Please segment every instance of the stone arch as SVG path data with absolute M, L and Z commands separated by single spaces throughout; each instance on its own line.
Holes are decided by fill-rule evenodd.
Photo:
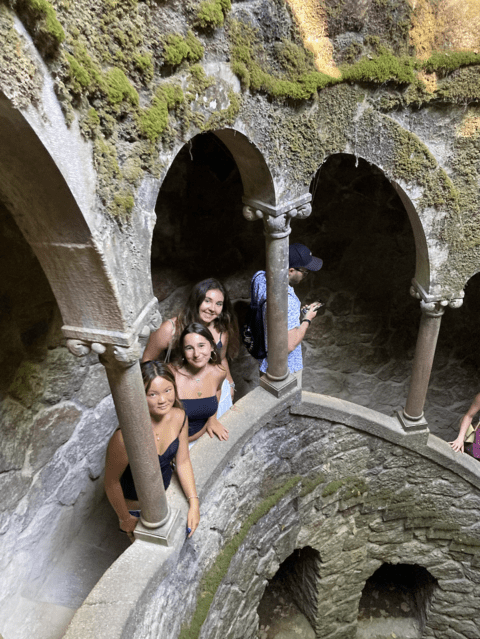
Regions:
M 404 189 L 396 181 L 391 179 L 382 165 L 378 163 L 370 158 L 358 153 L 353 154 L 351 151 L 346 151 L 340 154 L 356 158 L 355 166 L 358 166 L 359 160 L 363 160 L 383 174 L 384 178 L 398 195 L 407 214 L 411 227 L 415 243 L 415 248 L 416 256 L 414 278 L 426 292 L 430 289 L 431 271 L 429 252 L 424 226 L 418 213 L 411 199 Z M 332 153 L 323 160 L 322 164 L 312 182 L 311 190 L 315 191 L 315 183 L 317 178 L 326 162 L 340 153 Z M 315 198 L 315 192 L 312 197 Z
M 425 142 L 393 118 L 366 108 L 359 116 L 355 123 L 355 139 L 352 145 L 355 154 L 382 169 L 399 194 L 410 218 L 417 248 L 417 260 L 416 279 L 422 287 L 425 295 L 435 298 L 444 296 L 448 298 L 455 297 L 464 284 L 447 275 L 448 244 L 442 237 L 442 230 L 455 215 L 456 197 L 451 181 L 447 174 Z
M 410 563 L 403 563 L 395 564 L 383 563 L 367 580 L 362 593 L 359 614 L 359 627 L 363 626 L 367 635 L 376 627 L 377 634 L 381 634 L 381 630 L 385 620 L 390 620 L 399 636 L 404 635 L 422 637 L 430 609 L 433 594 L 438 586 L 435 579 L 427 568 Z M 372 627 L 372 620 L 374 624 L 381 623 Z M 379 618 L 381 611 L 383 615 Z
M 244 197 L 250 199 L 256 200 L 273 206 L 278 203 L 275 191 L 275 188 L 271 172 L 259 148 L 242 133 L 234 129 L 223 129 L 213 132 L 225 145 L 229 149 L 237 164 L 241 175 L 244 188 Z
M 107 264 L 108 259 L 97 243 L 83 213 L 68 183 L 59 167 L 58 158 L 54 159 L 35 130 L 21 112 L 13 107 L 5 95 L 0 94 L 0 144 L 2 155 L 0 159 L 0 190 L 2 198 L 37 257 L 48 279 L 61 311 L 67 334 L 71 337 L 80 337 L 114 344 L 118 337 L 125 343 L 128 339 L 121 339 L 120 334 L 129 330 L 111 272 Z

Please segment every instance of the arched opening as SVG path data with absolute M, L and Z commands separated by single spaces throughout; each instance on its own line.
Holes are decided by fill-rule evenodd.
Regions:
M 320 297 L 326 302 L 325 313 L 311 324 L 305 343 L 303 383 L 304 389 L 346 399 L 389 414 L 402 407 L 406 397 L 419 320 L 419 304 L 409 294 L 410 282 L 415 273 L 415 243 L 410 222 L 401 199 L 381 170 L 360 158 L 344 154 L 330 156 L 319 170 L 312 183 L 312 214 L 308 219 L 295 226 L 291 241 L 302 241 L 324 260 L 324 266 L 318 273 L 312 274 L 298 287 L 300 300 L 312 301 Z
M 357 639 L 369 639 L 374 636 L 383 637 L 397 636 L 407 639 L 415 639 L 421 637 L 424 629 L 431 601 L 437 582 L 427 570 L 421 566 L 404 564 L 391 565 L 386 563 L 381 566 L 367 581 L 363 590 L 359 606 L 359 610 L 357 630 Z
M 262 225 L 247 222 L 242 214 L 242 197 L 245 192 L 244 180 L 248 179 L 252 188 L 251 178 L 245 178 L 241 157 L 238 161 L 217 134 L 205 133 L 195 137 L 179 151 L 162 184 L 156 204 L 157 221 L 152 239 L 152 277 L 154 294 L 158 298 L 163 319 L 170 318 L 178 313 L 185 301 L 190 287 L 197 282 L 208 277 L 216 277 L 225 284 L 235 305 L 249 298 L 249 281 L 255 271 L 264 267 L 264 239 Z M 237 399 L 253 387 L 258 376 L 258 364 L 245 353 L 232 363 L 231 369 L 237 386 Z M 246 141 L 240 133 L 234 139 Z
M 318 579 L 317 565 L 319 561 L 319 552 L 308 546 L 296 550 L 281 564 L 277 572 L 269 581 L 257 610 L 259 617 L 259 639 L 270 639 L 300 636 L 304 639 L 315 639 L 315 630 L 318 602 L 316 595 L 316 583 Z

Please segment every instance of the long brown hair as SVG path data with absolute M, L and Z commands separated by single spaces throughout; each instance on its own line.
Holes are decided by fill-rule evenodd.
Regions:
M 185 306 L 178 316 L 178 333 L 183 334 L 184 329 L 189 325 L 193 323 L 198 323 L 202 324 L 199 314 L 199 308 L 205 299 L 206 295 L 209 290 L 220 290 L 224 298 L 222 311 L 218 317 L 214 320 L 214 327 L 221 333 L 226 332 L 228 336 L 227 354 L 229 358 L 234 358 L 238 354 L 239 346 L 239 333 L 237 321 L 227 289 L 219 280 L 212 278 L 208 278 L 194 285 L 190 293 Z M 179 345 L 181 345 L 181 340 L 178 341 Z
M 184 409 L 178 395 L 175 378 L 169 366 L 159 361 L 149 361 L 141 363 L 141 367 L 142 377 L 145 389 L 145 393 L 147 394 L 154 379 L 161 377 L 173 385 L 175 396 L 175 400 L 173 407 Z

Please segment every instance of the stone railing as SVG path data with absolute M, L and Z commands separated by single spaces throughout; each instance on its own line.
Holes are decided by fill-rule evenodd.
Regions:
M 448 628 L 454 628 L 458 637 L 480 636 L 475 619 L 466 613 L 476 605 L 480 541 L 475 529 L 480 501 L 480 468 L 475 460 L 453 452 L 447 444 L 430 434 L 405 434 L 398 420 L 347 402 L 310 393 L 291 395 L 278 400 L 260 388 L 243 398 L 223 420 L 230 431 L 229 443 L 203 438 L 191 451 L 201 502 L 202 521 L 193 538 L 186 542 L 182 524 L 170 549 L 137 540 L 104 575 L 75 616 L 65 638 L 105 637 L 127 639 L 256 637 L 258 622 L 257 607 L 267 584 L 282 563 L 294 550 L 311 546 L 316 563 L 305 595 L 307 616 L 319 637 L 355 637 L 358 605 L 365 582 L 384 563 L 405 563 L 423 565 L 437 582 L 423 624 L 423 636 L 444 639 Z M 186 502 L 175 484 L 169 490 L 169 501 L 186 516 Z

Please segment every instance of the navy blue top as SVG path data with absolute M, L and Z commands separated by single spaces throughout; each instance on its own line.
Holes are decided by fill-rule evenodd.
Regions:
M 218 401 L 216 395 L 213 396 L 195 399 L 181 399 L 184 408 L 189 420 L 189 437 L 193 436 L 202 429 L 209 418 L 217 412 L 218 406 Z
M 167 489 L 170 483 L 173 472 L 172 464 L 171 463 L 177 454 L 179 445 L 179 438 L 177 437 L 168 447 L 164 453 L 158 456 L 160 466 L 165 490 Z M 138 498 L 129 463 L 120 479 L 121 485 L 125 499 L 138 500 Z M 182 425 L 181 432 L 185 423 L 186 414 Z

